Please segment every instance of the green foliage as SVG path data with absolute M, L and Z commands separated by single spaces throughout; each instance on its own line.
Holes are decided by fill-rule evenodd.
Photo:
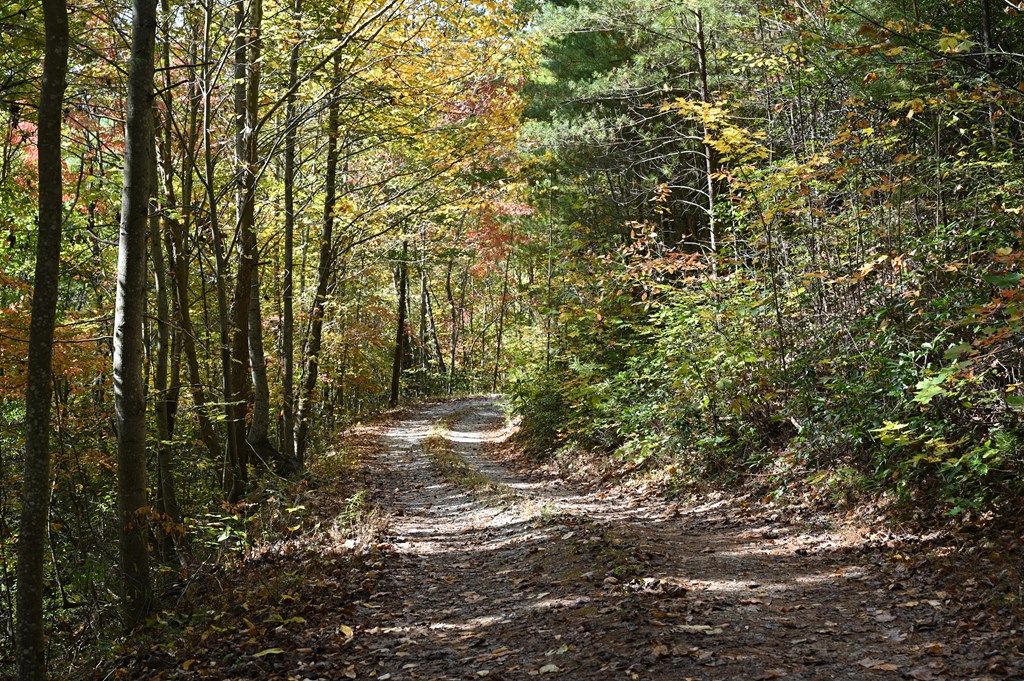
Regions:
M 862 492 L 891 493 L 910 505 L 931 506 L 953 513 L 1007 504 L 1024 494 L 1020 411 L 1023 407 L 1019 335 L 1024 329 L 1021 240 L 1024 176 L 1019 162 L 1022 68 L 998 47 L 1020 37 L 1020 23 L 993 12 L 991 36 L 970 3 L 918 3 L 910 14 L 894 3 L 858 2 L 832 12 L 796 8 L 789 2 L 763 2 L 756 18 L 707 12 L 708 31 L 721 37 L 709 69 L 711 95 L 666 76 L 667 93 L 651 100 L 621 96 L 623 79 L 639 85 L 659 69 L 644 70 L 678 35 L 652 37 L 657 20 L 642 6 L 631 29 L 615 25 L 614 3 L 592 0 L 552 13 L 552 25 L 564 32 L 571 23 L 581 34 L 548 42 L 547 54 L 570 54 L 616 35 L 619 64 L 544 73 L 539 88 L 578 94 L 559 105 L 547 100 L 539 143 L 548 154 L 540 177 L 558 177 L 558 191 L 539 188 L 535 204 L 549 221 L 534 237 L 538 246 L 554 242 L 565 257 L 554 269 L 554 357 L 521 372 L 510 390 L 535 448 L 584 447 L 636 461 L 661 460 L 685 480 L 755 475 L 780 491 L 792 481 L 809 481 L 834 490 L 837 501 Z M 694 41 L 674 57 L 680 73 L 694 73 L 700 64 Z M 691 10 L 679 7 L 675 27 L 693 36 Z M 582 113 L 573 108 L 588 97 L 599 104 Z M 605 16 L 608 35 L 595 30 L 594 16 Z M 651 140 L 658 140 L 659 162 L 646 153 Z

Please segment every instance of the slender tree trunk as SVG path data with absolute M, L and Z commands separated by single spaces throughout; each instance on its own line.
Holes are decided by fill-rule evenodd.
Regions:
M 713 149 L 707 141 L 710 138 L 705 124 L 703 132 L 707 201 L 707 209 L 709 236 L 709 251 L 713 257 L 717 252 L 717 228 L 715 214 L 716 191 L 714 176 L 716 169 L 716 157 Z M 708 79 L 707 56 L 702 11 L 698 9 L 695 13 L 696 21 L 696 36 L 699 78 L 701 99 L 705 103 L 711 103 Z M 716 258 L 712 258 L 712 271 L 717 272 Z
M 496 333 L 496 341 L 495 360 L 492 381 L 492 391 L 496 390 L 499 376 L 502 348 L 508 289 L 508 281 L 509 271 L 514 245 L 514 230 L 512 234 L 513 238 L 510 241 L 509 252 L 506 257 L 503 275 L 501 295 L 499 306 L 499 315 Z
M 257 279 L 258 256 L 257 239 L 254 229 L 257 154 L 255 129 L 259 79 L 259 45 L 258 34 L 262 18 L 262 0 L 253 0 L 247 13 L 244 0 L 235 0 L 235 82 L 234 87 L 236 178 L 236 238 L 237 262 L 235 285 L 229 317 L 231 363 L 229 369 L 232 390 L 229 395 L 231 419 L 228 426 L 232 433 L 233 451 L 229 453 L 230 477 L 228 500 L 235 503 L 245 492 L 249 463 L 246 426 L 249 375 L 250 315 L 253 281 Z
M 118 503 L 121 526 L 120 551 L 126 625 L 130 628 L 139 623 L 150 609 L 151 591 L 146 531 L 149 513 L 146 482 L 146 433 L 145 386 L 143 380 L 143 324 L 145 305 L 146 263 L 146 245 L 152 169 L 152 105 L 156 16 L 156 0 L 133 0 L 132 54 L 128 82 L 128 106 L 124 156 L 125 162 L 122 200 L 114 326 L 114 392 L 118 434 Z
M 149 242 L 153 268 L 156 299 L 156 346 L 154 350 L 154 409 L 157 428 L 157 509 L 164 517 L 160 518 L 160 529 L 157 533 L 166 549 L 177 542 L 180 535 L 174 530 L 167 531 L 167 523 L 179 528 L 181 521 L 178 504 L 174 477 L 172 444 L 175 399 L 170 390 L 169 371 L 171 338 L 166 270 L 160 226 L 160 210 L 156 200 L 157 174 L 154 136 L 151 140 L 151 175 L 152 189 L 149 225 Z
M 185 236 L 188 230 L 177 220 L 169 216 L 165 218 L 168 245 L 167 253 L 172 281 L 171 293 L 174 297 L 174 315 L 178 327 L 177 334 L 180 351 L 184 353 L 188 376 L 190 393 L 194 402 L 202 440 L 211 457 L 215 460 L 223 454 L 220 441 L 211 418 L 211 409 L 199 363 L 196 346 L 194 325 L 191 316 L 188 284 L 190 276 L 188 258 L 185 248 Z M 190 215 L 185 208 L 182 215 L 190 222 Z
M 190 266 L 184 243 L 193 226 L 192 202 L 196 161 L 193 151 L 196 147 L 200 98 L 198 78 L 195 67 L 189 70 L 189 107 L 187 115 L 186 140 L 187 151 L 183 154 L 181 192 L 180 221 L 177 217 L 178 203 L 174 195 L 173 138 L 173 129 L 171 124 L 173 72 L 171 66 L 169 27 L 165 25 L 164 52 L 164 97 L 168 120 L 164 126 L 160 164 L 163 170 L 164 204 L 164 240 L 168 272 L 172 278 L 168 287 L 173 306 L 173 317 L 175 322 L 170 382 L 175 404 L 180 390 L 180 353 L 184 353 L 189 376 L 189 389 L 194 403 L 202 441 L 214 461 L 224 454 L 211 415 L 211 410 L 197 356 L 194 325 L 191 318 L 189 292 Z M 169 0 L 162 0 L 163 15 L 170 18 Z M 191 51 L 192 61 L 198 61 L 195 41 Z
M 215 164 L 211 131 L 213 110 L 212 103 L 212 66 L 213 62 L 211 28 L 213 17 L 213 0 L 209 0 L 204 8 L 203 53 L 203 86 L 204 90 L 203 113 L 205 181 L 210 232 L 214 247 L 217 284 L 216 290 L 218 313 L 222 388 L 225 420 L 230 424 L 233 413 L 229 398 L 233 394 L 227 296 L 227 261 L 219 221 L 217 193 L 214 186 Z M 235 439 L 236 429 L 228 427 L 226 433 L 226 451 L 223 482 L 228 499 L 232 497 L 235 483 L 235 463 L 238 456 L 239 442 Z M 180 280 L 178 286 L 184 285 Z
M 991 77 L 995 68 L 993 53 L 994 46 L 991 5 L 990 0 L 982 0 L 983 29 L 982 34 L 985 53 L 985 67 Z M 993 150 L 996 149 L 998 140 L 995 122 L 995 105 L 990 101 L 988 105 L 988 119 L 990 139 Z
M 429 328 L 435 355 L 437 359 L 439 374 L 443 376 L 447 374 L 446 364 L 438 335 L 433 309 L 433 305 L 431 299 L 432 295 L 428 285 L 426 295 L 426 302 L 429 321 Z
M 162 513 L 159 535 L 165 548 L 182 546 L 183 533 L 174 472 L 173 440 L 180 389 L 180 328 L 171 324 L 171 306 L 164 246 L 170 244 L 171 221 L 176 221 L 177 203 L 174 189 L 172 155 L 173 144 L 172 115 L 173 109 L 170 34 L 171 13 L 169 0 L 161 0 L 161 11 L 164 21 L 162 28 L 162 60 L 164 68 L 163 82 L 165 113 L 162 129 L 153 139 L 151 167 L 152 195 L 153 204 L 150 219 L 150 249 L 153 266 L 157 308 L 156 393 L 154 404 L 158 435 L 157 452 L 157 488 L 158 510 Z M 164 211 L 159 210 L 159 186 L 158 168 L 162 160 L 163 164 Z M 158 156 L 156 147 L 157 139 L 162 143 L 163 153 Z M 154 108 L 154 122 L 159 120 Z M 161 215 L 165 227 L 161 231 Z
M 282 312 L 283 398 L 282 432 L 278 440 L 284 459 L 297 461 L 294 438 L 295 427 L 294 404 L 294 336 L 293 283 L 295 214 L 294 197 L 296 142 L 298 124 L 294 90 L 298 79 L 298 69 L 300 44 L 297 39 L 290 50 L 288 84 L 289 92 L 286 113 L 286 125 L 284 157 L 284 203 L 285 217 L 284 234 Z M 301 0 L 294 0 L 293 19 L 297 22 L 301 14 Z
M 407 241 L 403 241 L 402 254 L 402 260 L 400 267 L 398 290 L 398 315 L 396 332 L 395 351 L 393 361 L 390 390 L 389 406 L 393 408 L 397 406 L 400 398 L 401 376 L 405 351 L 406 329 L 405 331 L 407 306 L 406 302 L 408 283 L 408 272 L 407 263 L 408 245 Z
M 421 369 L 421 392 L 425 393 L 429 390 L 428 365 L 430 353 L 428 349 L 427 339 L 428 329 L 427 324 L 428 318 L 427 311 L 428 301 L 427 248 L 425 223 L 422 223 L 420 232 L 419 285 L 420 283 L 418 314 L 419 312 L 418 343 L 419 365 Z
M 68 57 L 68 25 L 66 0 L 43 0 L 45 49 L 38 119 L 38 232 L 30 329 L 25 406 L 25 459 L 17 570 L 17 620 L 18 678 L 22 681 L 40 681 L 46 678 L 45 645 L 43 622 L 44 577 L 43 570 L 50 496 L 50 418 L 52 391 L 52 351 L 58 293 L 63 201 L 61 132 Z
M 451 277 L 454 266 L 454 258 L 450 258 L 446 272 L 445 285 L 445 290 L 451 314 L 451 333 L 450 337 L 447 392 L 451 395 L 454 389 L 454 377 L 456 365 L 458 345 L 462 330 L 462 321 L 465 299 L 465 289 L 466 281 L 464 276 L 459 303 L 457 303 L 454 296 Z
M 285 457 L 269 440 L 270 413 L 270 398 L 262 330 L 262 316 L 260 302 L 260 283 L 257 270 L 253 277 L 250 301 L 249 338 L 249 359 L 251 368 L 253 389 L 253 404 L 252 419 L 245 439 L 252 451 L 266 466 L 272 466 L 280 475 L 289 475 L 299 469 L 293 458 Z
M 320 242 L 316 291 L 309 317 L 309 329 L 304 348 L 304 368 L 300 397 L 296 419 L 295 446 L 296 457 L 300 466 L 304 464 L 312 409 L 312 400 L 318 377 L 324 317 L 333 264 L 333 230 L 335 218 L 336 186 L 339 157 L 340 100 L 332 90 L 328 118 L 328 140 L 323 221 Z M 334 65 L 334 75 L 336 79 L 340 70 L 340 61 L 336 59 Z
M 245 116 L 246 122 L 244 143 L 246 180 L 244 185 L 246 209 L 240 221 L 240 244 L 243 239 L 247 242 L 251 268 L 247 333 L 248 360 L 251 372 L 253 402 L 252 407 L 252 420 L 244 438 L 250 450 L 245 456 L 246 462 L 251 451 L 266 465 L 273 465 L 280 474 L 289 474 L 298 469 L 293 460 L 283 458 L 269 439 L 270 411 L 270 399 L 264 348 L 261 304 L 258 239 L 255 229 L 255 204 L 256 174 L 259 161 L 255 127 L 258 116 L 261 69 L 261 48 L 262 0 L 253 0 L 250 9 L 250 42 L 246 56 L 247 80 L 245 96 Z

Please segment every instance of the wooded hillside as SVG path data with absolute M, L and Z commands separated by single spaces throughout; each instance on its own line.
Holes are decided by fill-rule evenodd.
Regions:
M 538 147 L 532 187 L 535 247 L 553 249 L 552 286 L 535 294 L 550 310 L 537 335 L 531 368 L 515 376 L 511 391 L 537 444 L 597 448 L 638 464 L 673 465 L 680 481 L 755 475 L 780 491 L 809 482 L 841 494 L 873 489 L 926 509 L 961 514 L 990 512 L 1017 503 L 1021 489 L 1021 271 L 1021 59 L 1014 51 L 1024 27 L 1014 2 L 865 2 L 669 3 L 651 2 L 580 2 L 544 8 L 543 75 L 532 81 L 527 135 Z

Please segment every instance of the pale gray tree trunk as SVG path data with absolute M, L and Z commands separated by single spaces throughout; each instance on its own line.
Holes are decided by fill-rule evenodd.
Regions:
M 145 311 L 146 251 L 152 171 L 152 107 L 156 18 L 156 0 L 134 0 L 131 52 L 129 67 L 123 186 L 115 304 L 113 365 L 115 408 L 118 434 L 118 505 L 121 529 L 120 554 L 126 627 L 133 628 L 147 614 L 152 596 L 146 531 L 149 517 L 146 481 L 146 398 L 143 379 L 143 323 Z

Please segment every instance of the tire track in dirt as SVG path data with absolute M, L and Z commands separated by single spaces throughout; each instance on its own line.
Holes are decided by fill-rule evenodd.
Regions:
M 900 580 L 898 571 L 880 570 L 855 551 L 857 538 L 776 514 L 756 513 L 735 499 L 681 508 L 613 493 L 578 492 L 557 481 L 511 470 L 493 456 L 494 446 L 509 435 L 500 403 L 494 398 L 477 398 L 427 406 L 394 426 L 383 436 L 374 474 L 381 504 L 391 513 L 389 547 L 377 592 L 358 605 L 356 634 L 349 649 L 355 678 L 392 679 L 637 679 L 988 679 L 1021 677 L 1020 660 L 1001 649 L 1009 634 L 998 627 L 960 622 L 954 601 L 922 580 Z M 488 487 L 459 485 L 441 471 L 424 444 L 441 438 L 453 456 Z

